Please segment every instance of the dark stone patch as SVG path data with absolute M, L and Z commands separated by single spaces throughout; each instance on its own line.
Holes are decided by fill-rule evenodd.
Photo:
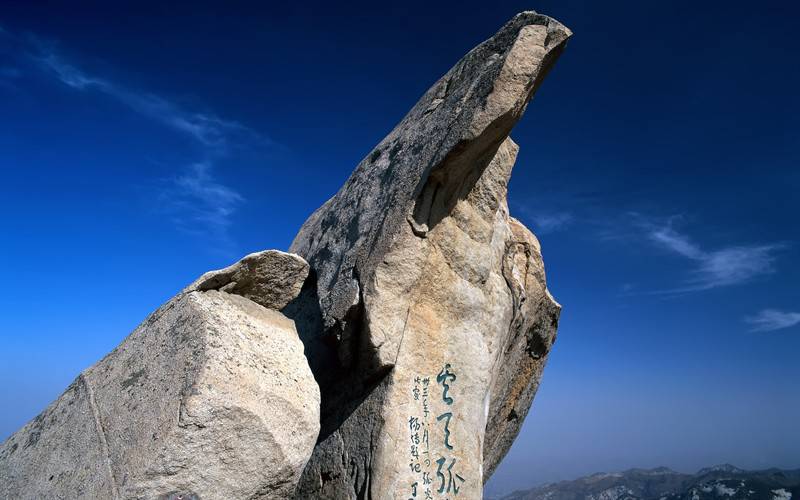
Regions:
M 43 421 L 43 417 L 40 413 L 33 421 L 33 424 L 27 440 L 25 444 L 24 449 L 31 447 L 36 445 L 40 437 L 42 431 Z
M 31 431 L 29 435 L 28 434 L 28 439 L 25 445 L 25 449 L 26 449 L 32 446 L 35 446 L 40 438 L 41 430 L 37 428 L 37 429 Z
M 174 491 L 167 493 L 163 494 L 157 497 L 157 500 L 200 500 L 200 496 L 198 494 L 190 492 L 180 492 Z
M 138 383 L 141 377 L 146 376 L 146 371 L 144 368 L 133 373 L 125 380 L 121 383 L 122 389 L 126 389 Z
M 319 250 L 319 251 L 316 256 L 316 260 L 323 262 L 326 262 L 330 260 L 333 254 L 332 253 L 328 247 L 326 246 Z
M 347 232 L 347 240 L 353 245 L 358 239 L 360 235 L 359 228 L 360 215 L 357 214 L 354 218 L 351 219 L 348 225 Z
M 540 332 L 536 332 L 528 338 L 527 351 L 530 357 L 536 359 L 540 359 L 546 355 L 549 349 L 549 348 L 545 340 L 539 333 Z
M 402 148 L 403 145 L 400 143 L 396 143 L 392 148 L 389 153 L 389 159 L 390 163 L 393 163 L 398 154 L 401 152 Z
M 334 212 L 328 212 L 324 218 L 322 219 L 320 224 L 322 232 L 323 233 L 332 228 L 340 224 L 340 221 L 338 217 Z

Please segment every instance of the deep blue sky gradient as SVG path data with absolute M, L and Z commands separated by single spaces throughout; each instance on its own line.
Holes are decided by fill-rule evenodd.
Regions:
M 7 3 L 0 14 L 0 251 L 5 279 L 0 295 L 0 440 L 37 414 L 83 370 L 110 350 L 152 310 L 205 270 L 221 267 L 254 250 L 286 247 L 306 217 L 338 189 L 356 165 L 440 75 L 518 11 L 532 8 L 560 19 L 576 35 L 511 136 L 522 147 L 510 189 L 511 212 L 535 230 L 542 241 L 550 288 L 564 307 L 559 336 L 532 411 L 517 442 L 486 490 L 494 493 L 603 470 L 664 465 L 690 471 L 712 463 L 731 462 L 741 467 L 800 467 L 800 268 L 800 197 L 800 70 L 796 27 L 800 6 L 792 2 L 460 2 L 376 4 L 294 2 L 280 5 L 133 4 Z

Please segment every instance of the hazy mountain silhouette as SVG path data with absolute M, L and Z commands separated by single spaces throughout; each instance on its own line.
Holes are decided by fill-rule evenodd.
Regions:
M 498 500 L 705 500 L 714 499 L 737 500 L 749 499 L 766 500 L 800 500 L 800 469 L 793 470 L 769 469 L 757 471 L 747 471 L 727 464 L 702 469 L 695 474 L 680 473 L 665 467 L 650 469 L 632 469 L 615 473 L 599 473 L 573 480 L 547 484 L 524 491 L 518 491 L 502 497 Z

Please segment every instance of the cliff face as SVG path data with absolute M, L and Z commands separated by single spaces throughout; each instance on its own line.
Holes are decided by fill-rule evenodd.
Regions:
M 555 336 L 560 308 L 547 290 L 539 241 L 507 210 L 507 186 L 519 147 L 508 136 L 572 33 L 549 17 L 527 11 L 516 16 L 488 40 L 473 49 L 427 92 L 400 123 L 357 167 L 342 189 L 305 222 L 287 254 L 272 251 L 251 255 L 227 269 L 206 274 L 154 314 L 102 362 L 86 371 L 51 408 L 0 446 L 0 492 L 8 497 L 39 497 L 52 490 L 69 497 L 96 493 L 114 498 L 335 498 L 481 498 L 483 484 L 509 449 L 529 409 Z M 79 426 L 97 438 L 69 444 Z
M 386 495 L 459 495 L 479 499 L 483 483 L 509 448 L 529 408 L 554 337 L 560 308 L 547 291 L 539 244 L 533 234 L 509 215 L 506 199 L 507 186 L 519 147 L 507 137 L 570 36 L 569 30 L 550 18 L 530 12 L 513 17 L 497 34 L 468 53 L 426 93 L 394 130 L 361 162 L 338 193 L 311 216 L 299 232 L 290 250 L 304 257 L 316 273 L 316 295 L 320 321 L 306 344 L 323 395 L 321 439 L 303 476 L 297 497 L 347 498 Z

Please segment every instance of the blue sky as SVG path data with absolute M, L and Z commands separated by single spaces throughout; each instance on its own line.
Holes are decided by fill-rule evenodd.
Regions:
M 249 252 L 267 248 L 285 249 L 308 214 L 334 193 L 357 164 L 441 74 L 516 12 L 531 8 L 556 17 L 575 31 L 575 37 L 512 135 L 521 148 L 510 190 L 511 212 L 535 230 L 542 241 L 551 290 L 564 307 L 559 335 L 532 412 L 510 454 L 486 489 L 492 493 L 603 470 L 664 465 L 685 471 L 724 461 L 743 467 L 800 467 L 800 361 L 799 227 L 800 145 L 800 44 L 795 27 L 799 7 L 789 2 L 762 2 L 757 6 L 734 2 L 462 2 L 406 2 L 389 6 L 298 2 L 284 6 L 132 5 L 7 4 L 0 15 L 0 225 L 5 281 L 0 296 L 0 437 L 6 437 L 45 407 L 82 370 L 110 350 L 151 311 L 202 272 L 226 265 Z

